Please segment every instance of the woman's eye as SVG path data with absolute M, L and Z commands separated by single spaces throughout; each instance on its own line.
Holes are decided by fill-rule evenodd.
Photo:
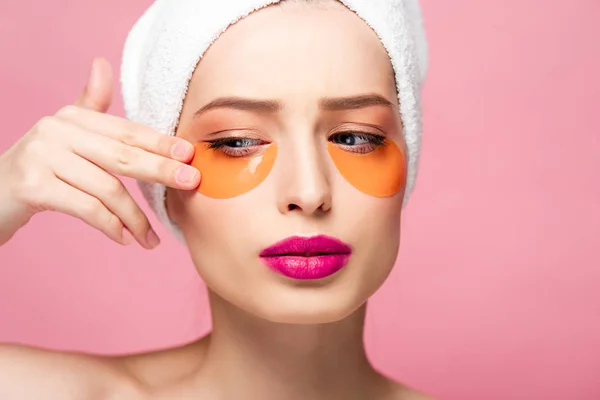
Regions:
M 225 147 L 237 148 L 241 148 L 260 145 L 265 143 L 262 141 L 257 139 L 243 138 L 225 138 L 223 139 L 218 139 L 210 142 L 210 147 L 215 149 Z
M 328 139 L 333 143 L 339 145 L 347 151 L 359 153 L 363 154 L 372 152 L 378 147 L 385 144 L 385 138 L 378 135 L 354 132 L 345 132 L 341 133 L 335 134 Z
M 255 152 L 255 147 L 267 144 L 267 142 L 258 139 L 244 138 L 224 138 L 222 139 L 217 139 L 209 142 L 209 148 L 221 151 L 227 155 L 235 157 L 241 157 L 250 155 Z
M 344 133 L 346 134 L 340 134 L 335 137 L 334 138 L 334 143 L 346 145 L 351 146 L 356 146 L 354 145 L 369 143 L 369 141 L 365 138 L 355 134 L 350 134 Z

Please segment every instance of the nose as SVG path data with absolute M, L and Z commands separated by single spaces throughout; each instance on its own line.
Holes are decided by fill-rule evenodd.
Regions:
M 281 175 L 278 205 L 279 210 L 282 214 L 293 213 L 301 213 L 308 216 L 326 213 L 331 209 L 331 199 L 332 197 L 326 162 L 323 158 L 319 156 L 318 151 L 307 151 L 305 146 L 304 151 L 286 157 L 287 161 L 283 166 L 284 167 Z M 312 150 L 316 150 L 312 145 Z

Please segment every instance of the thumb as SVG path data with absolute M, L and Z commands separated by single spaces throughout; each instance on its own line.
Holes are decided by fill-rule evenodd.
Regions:
M 112 74 L 112 68 L 109 62 L 103 58 L 94 58 L 86 86 L 74 105 L 100 112 L 106 112 L 111 104 L 113 91 Z

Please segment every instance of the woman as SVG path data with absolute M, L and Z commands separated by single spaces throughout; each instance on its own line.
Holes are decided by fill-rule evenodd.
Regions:
M 123 245 L 135 240 L 148 249 L 160 242 L 138 205 L 112 173 L 140 179 L 144 193 L 163 222 L 186 242 L 194 263 L 208 287 L 214 332 L 191 344 L 161 351 L 118 357 L 60 353 L 9 345 L 0 347 L 0 398 L 40 399 L 424 399 L 428 397 L 379 373 L 368 361 L 363 346 L 363 327 L 367 299 L 382 285 L 397 258 L 401 210 L 415 169 L 410 169 L 412 142 L 407 144 L 410 114 L 398 100 L 398 75 L 381 40 L 365 21 L 343 4 L 333 1 L 315 2 L 292 1 L 263 7 L 234 23 L 212 43 L 193 72 L 170 137 L 153 120 L 165 110 L 150 106 L 151 87 L 172 88 L 156 80 L 150 63 L 143 82 L 138 71 L 128 70 L 128 54 L 144 46 L 127 45 L 123 72 L 125 105 L 131 121 L 104 114 L 111 101 L 111 70 L 103 59 L 96 60 L 86 89 L 75 105 L 65 107 L 53 116 L 44 118 L 0 158 L 0 169 L 4 188 L 0 205 L 0 243 L 4 243 L 38 211 L 55 210 L 78 217 Z M 221 11 L 210 6 L 202 17 L 217 20 Z M 161 94 L 165 109 L 179 107 Z M 183 0 L 178 12 L 189 21 Z

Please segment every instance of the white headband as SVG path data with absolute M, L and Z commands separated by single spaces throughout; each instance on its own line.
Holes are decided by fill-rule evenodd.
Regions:
M 127 118 L 166 134 L 174 135 L 190 80 L 198 62 L 206 50 L 229 26 L 252 12 L 283 0 L 156 0 L 139 19 L 130 32 L 125 43 L 121 73 L 122 94 Z M 413 189 L 417 174 L 419 153 L 421 142 L 421 89 L 427 70 L 427 43 L 423 26 L 419 0 L 338 0 L 364 20 L 377 34 L 388 53 L 395 73 L 400 110 L 408 152 L 408 174 L 404 201 L 405 205 Z M 181 230 L 168 218 L 165 202 L 165 185 L 139 181 L 139 185 L 145 197 L 159 219 L 180 241 L 185 242 Z

